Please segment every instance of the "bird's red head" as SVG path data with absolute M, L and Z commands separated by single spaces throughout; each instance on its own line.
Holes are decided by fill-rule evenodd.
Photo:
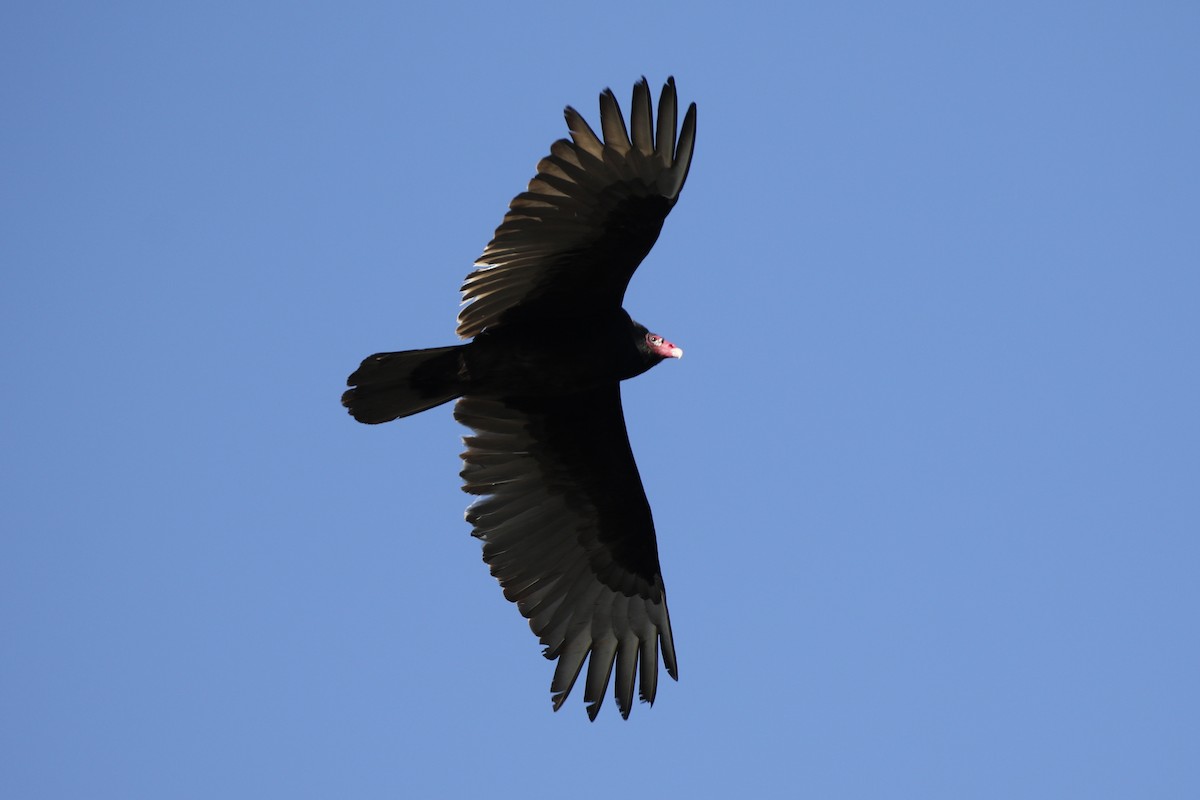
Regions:
M 656 334 L 647 332 L 645 336 L 646 343 L 650 351 L 658 355 L 663 358 L 682 358 L 683 350 Z

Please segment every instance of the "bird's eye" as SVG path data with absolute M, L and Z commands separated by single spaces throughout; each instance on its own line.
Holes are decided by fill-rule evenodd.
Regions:
M 663 343 L 663 338 L 659 336 L 652 335 L 648 337 L 648 341 L 653 345 L 659 345 Z

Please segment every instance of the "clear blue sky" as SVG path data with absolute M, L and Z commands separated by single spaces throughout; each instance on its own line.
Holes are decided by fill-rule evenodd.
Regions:
M 816 4 L 328 4 L 9 4 L 1 15 L 0 421 L 0 794 L 11 798 L 604 797 L 1025 798 L 1200 797 L 1200 7 L 1194 3 Z M 623 723 L 610 700 L 592 725 L 578 696 L 553 715 L 548 689 L 552 666 L 482 564 L 458 485 L 460 434 L 448 407 L 379 428 L 354 424 L 337 403 L 347 375 L 368 352 L 452 343 L 459 283 L 563 124 L 568 102 L 595 120 L 597 92 L 611 85 L 624 104 L 641 74 L 656 86 L 673 73 L 683 100 L 699 102 L 699 142 L 687 189 L 629 292 L 627 308 L 688 353 L 624 387 L 630 433 L 656 517 L 682 675 Z

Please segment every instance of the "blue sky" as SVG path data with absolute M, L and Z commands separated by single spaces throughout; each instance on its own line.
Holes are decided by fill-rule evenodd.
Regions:
M 636 5 L 215 4 L 11 4 L 0 16 L 3 390 L 0 394 L 0 626 L 0 793 L 15 798 L 721 796 L 876 798 L 1186 797 L 1200 795 L 1200 147 L 1200 7 L 1187 3 Z M 700 104 L 697 154 L 684 194 L 626 298 L 631 313 L 688 352 L 623 388 L 630 433 L 656 519 L 681 673 L 623 722 L 611 701 L 590 725 L 579 697 L 550 713 L 551 666 L 480 560 L 458 485 L 460 430 L 447 407 L 380 428 L 355 425 L 337 403 L 346 376 L 369 352 L 452 343 L 459 283 L 563 125 L 568 102 L 595 121 L 597 92 L 610 85 L 624 104 L 641 74 L 656 86 L 673 73 L 683 101 Z

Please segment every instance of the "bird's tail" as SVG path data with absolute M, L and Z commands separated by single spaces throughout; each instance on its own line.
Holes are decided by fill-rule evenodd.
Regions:
M 356 420 L 363 423 L 376 424 L 411 415 L 459 397 L 463 392 L 463 382 L 460 376 L 461 356 L 464 345 L 369 355 L 346 382 L 352 387 L 342 395 L 342 403 Z

